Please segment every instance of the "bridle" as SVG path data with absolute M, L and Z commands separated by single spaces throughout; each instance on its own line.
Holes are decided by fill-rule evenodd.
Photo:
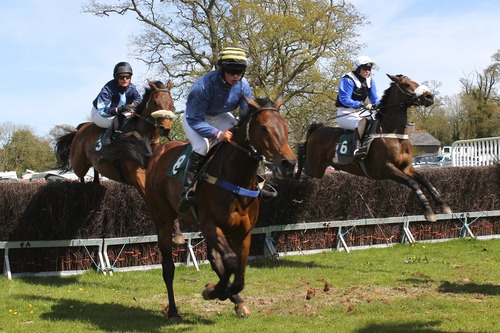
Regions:
M 407 105 L 403 104 L 403 102 L 401 102 L 401 107 L 408 107 L 413 105 L 420 106 L 422 105 L 422 102 L 420 101 L 420 97 L 426 93 L 430 93 L 431 92 L 429 88 L 425 85 L 421 84 L 415 89 L 413 93 L 410 93 L 402 89 L 399 84 L 395 82 L 395 84 L 400 91 L 402 93 L 407 96 L 409 96 L 413 104 Z M 401 79 L 407 78 L 407 76 L 403 76 Z
M 133 113 L 133 115 L 155 126 L 159 130 L 163 129 L 166 130 L 161 124 L 162 119 L 167 119 L 172 120 L 176 117 L 172 110 L 159 109 L 155 111 L 151 112 L 150 117 L 145 117 L 141 114 L 137 113 Z M 149 106 L 149 104 L 154 95 L 161 92 L 170 92 L 170 90 L 166 88 L 160 88 L 162 89 L 157 89 L 150 94 L 148 101 L 143 109 L 147 109 Z M 157 120 L 161 120 L 160 122 Z
M 232 140 L 228 142 L 246 154 L 251 158 L 259 162 L 262 162 L 267 165 L 271 165 L 272 163 L 266 160 L 265 156 L 259 153 L 251 143 L 250 132 L 250 125 L 251 119 L 259 114 L 263 111 L 268 111 L 279 112 L 279 110 L 273 107 L 263 107 L 255 110 L 249 115 L 245 118 L 243 126 L 245 127 L 245 137 L 244 141 L 248 144 L 249 149 L 246 148 Z

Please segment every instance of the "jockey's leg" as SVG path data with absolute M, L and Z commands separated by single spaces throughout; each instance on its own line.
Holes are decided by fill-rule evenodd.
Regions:
M 187 162 L 185 171 L 184 182 L 184 188 L 179 205 L 179 211 L 182 212 L 186 211 L 189 207 L 195 204 L 194 191 L 191 190 L 192 183 L 196 175 L 203 164 L 205 157 L 197 152 L 193 151 L 190 156 Z
M 115 116 L 112 120 L 111 125 L 107 128 L 102 141 L 103 142 L 103 146 L 108 144 L 114 139 L 113 136 L 118 129 L 119 131 L 120 126 L 121 126 L 119 118 L 119 116 Z
M 359 122 L 357 128 L 354 130 L 353 135 L 353 144 L 355 148 L 353 155 L 353 159 L 354 161 L 358 161 L 362 160 L 366 157 L 367 151 L 367 147 L 361 145 L 367 121 L 363 116 Z

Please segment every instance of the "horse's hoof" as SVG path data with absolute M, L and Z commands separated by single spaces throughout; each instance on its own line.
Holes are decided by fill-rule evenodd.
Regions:
M 452 212 L 451 208 L 447 205 L 443 205 L 440 209 L 440 213 L 443 214 L 452 214 Z
M 211 300 L 216 298 L 212 296 L 211 295 L 215 288 L 215 284 L 211 283 L 206 285 L 204 291 L 203 289 L 202 295 L 204 300 Z
M 250 315 L 251 313 L 248 307 L 243 303 L 238 303 L 240 304 L 235 304 L 235 310 L 237 317 L 244 318 Z
M 182 317 L 178 316 L 173 316 L 168 319 L 168 323 L 169 325 L 173 325 L 178 324 L 182 322 Z
M 177 245 L 181 245 L 185 244 L 185 237 L 181 234 L 173 234 L 172 236 L 172 240 L 173 244 Z
M 437 220 L 435 215 L 434 212 L 430 211 L 431 212 L 426 212 L 424 215 L 425 219 L 429 222 L 436 222 Z

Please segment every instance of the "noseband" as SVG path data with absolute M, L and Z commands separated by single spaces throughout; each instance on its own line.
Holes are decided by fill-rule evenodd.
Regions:
M 156 128 L 160 128 L 161 126 L 162 125 L 157 122 L 158 119 L 168 119 L 172 120 L 175 118 L 175 114 L 170 110 L 159 109 L 151 113 L 151 117 L 154 119 L 148 118 L 150 117 L 145 117 L 140 114 L 136 113 L 134 113 L 134 115 L 155 126 Z M 151 93 L 151 94 L 145 106 L 145 110 L 147 107 L 148 109 L 149 103 L 153 97 L 155 95 L 160 92 L 169 92 L 171 91 L 165 88 L 161 88 L 163 89 L 157 89 Z
M 423 104 L 420 101 L 420 97 L 426 93 L 430 93 L 431 92 L 429 88 L 425 85 L 420 85 L 415 89 L 413 93 L 409 93 L 401 88 L 397 82 L 396 85 L 401 92 L 405 95 L 410 97 L 414 105 L 415 105 L 419 106 Z M 401 105 L 403 107 L 408 107 L 412 105 L 404 105 L 402 102 Z M 407 78 L 405 75 L 402 79 Z

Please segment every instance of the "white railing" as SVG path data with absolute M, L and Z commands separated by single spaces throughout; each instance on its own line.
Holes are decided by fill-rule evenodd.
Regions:
M 386 224 L 402 224 L 402 237 L 398 242 L 405 243 L 412 243 L 416 241 L 410 229 L 410 223 L 421 222 L 426 222 L 423 215 L 398 217 L 362 219 L 356 220 L 344 220 L 313 222 L 306 222 L 284 225 L 277 225 L 256 228 L 252 231 L 252 235 L 265 235 L 264 250 L 265 256 L 276 258 L 287 255 L 308 254 L 335 250 L 344 250 L 348 252 L 352 249 L 389 246 L 393 244 L 369 245 L 348 247 L 345 237 L 356 227 L 371 226 Z M 158 265 L 138 266 L 116 268 L 115 263 L 110 261 L 108 254 L 108 246 L 148 243 L 157 243 L 157 235 L 137 236 L 116 238 L 82 239 L 47 241 L 16 241 L 0 242 L 0 250 L 4 249 L 4 273 L 10 280 L 13 275 L 19 276 L 28 275 L 67 275 L 84 273 L 84 271 L 61 271 L 33 273 L 12 273 L 10 268 L 9 249 L 37 248 L 48 247 L 93 247 L 98 249 L 97 263 L 92 259 L 94 267 L 103 273 L 112 275 L 114 271 L 142 270 L 162 267 Z M 317 229 L 337 229 L 336 248 L 279 252 L 275 250 L 273 235 L 280 232 L 293 231 L 299 231 L 303 232 Z M 480 218 L 500 217 L 500 210 L 490 211 L 443 214 L 436 214 L 437 221 L 455 221 L 460 228 L 459 237 L 474 237 L 482 239 L 500 238 L 497 234 L 481 236 L 475 236 L 469 227 Z M 188 254 L 184 263 L 188 266 L 195 266 L 198 270 L 198 263 L 193 251 L 204 242 L 201 232 L 184 233 L 187 242 Z M 419 242 L 444 241 L 449 239 L 426 239 Z
M 486 138 L 466 140 L 460 140 L 453 143 L 451 151 L 452 166 L 479 166 L 492 165 L 499 162 L 500 156 L 500 137 L 489 137 L 491 138 Z

